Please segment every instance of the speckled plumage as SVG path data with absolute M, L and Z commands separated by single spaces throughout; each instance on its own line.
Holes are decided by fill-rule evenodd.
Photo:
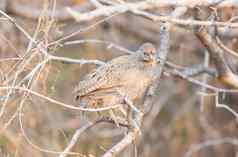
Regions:
M 94 70 L 85 76 L 83 80 L 79 82 L 78 86 L 75 88 L 74 92 L 76 101 L 79 101 L 79 105 L 94 107 L 100 107 L 109 105 L 113 105 L 123 103 L 120 99 L 121 95 L 118 93 L 122 93 L 134 102 L 137 99 L 143 98 L 146 91 L 154 79 L 157 65 L 156 58 L 156 49 L 151 43 L 147 43 L 143 44 L 135 54 L 121 56 L 113 59 L 110 61 Z

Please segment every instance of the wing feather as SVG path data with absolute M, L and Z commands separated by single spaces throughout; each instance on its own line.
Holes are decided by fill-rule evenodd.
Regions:
M 106 64 L 99 67 L 87 75 L 85 76 L 83 80 L 79 82 L 78 87 L 77 85 L 73 93 L 77 95 L 75 96 L 78 97 L 78 98 L 86 95 L 89 94 L 89 93 L 101 88 L 109 88 L 117 86 L 121 86 L 117 83 L 121 82 L 117 80 L 119 80 L 121 76 L 125 71 L 126 70 L 130 69 L 130 64 L 128 64 L 128 60 L 130 60 L 131 55 L 126 55 L 114 59 L 109 62 Z M 123 63 L 126 62 L 125 64 Z M 121 71 L 121 75 L 120 73 Z

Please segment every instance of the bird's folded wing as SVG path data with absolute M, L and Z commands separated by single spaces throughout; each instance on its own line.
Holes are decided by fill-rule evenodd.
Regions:
M 87 75 L 86 75 L 82 81 L 80 81 L 78 85 L 75 89 L 73 93 L 80 97 L 86 95 L 91 92 L 101 88 L 109 88 L 113 87 L 120 86 L 120 81 L 118 81 L 118 77 L 119 78 L 122 76 L 120 74 L 126 72 L 124 71 L 130 69 L 131 64 L 130 61 L 131 61 L 130 58 L 132 56 L 125 55 L 127 56 L 121 56 L 117 58 L 112 60 L 106 64 L 101 66 Z
M 116 89 L 112 88 L 113 89 L 104 89 L 92 92 L 88 95 L 84 97 L 81 98 L 80 103 L 83 104 L 88 107 L 102 107 L 119 104 L 123 101 L 123 97 L 118 93 Z
M 95 90 L 96 90 L 105 84 L 106 84 L 107 79 L 105 77 L 105 68 L 107 67 L 96 69 L 94 72 L 90 73 L 84 77 L 85 78 L 81 81 L 79 83 L 74 90 L 74 92 L 73 93 L 79 96 L 82 96 L 87 94 Z M 101 70 L 100 72 L 98 71 Z

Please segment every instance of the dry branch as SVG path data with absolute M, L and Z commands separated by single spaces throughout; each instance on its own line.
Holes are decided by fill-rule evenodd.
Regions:
M 207 49 L 210 54 L 211 58 L 215 65 L 218 73 L 218 79 L 224 83 L 233 87 L 238 87 L 238 76 L 233 73 L 228 66 L 224 58 L 222 49 L 213 37 L 207 32 L 206 28 L 202 28 L 198 30 L 196 30 L 196 34 L 198 38 Z
M 238 27 L 238 23 L 225 22 L 213 21 L 208 21 L 190 20 L 192 19 L 187 20 L 179 19 L 174 17 L 168 16 L 160 16 L 144 11 L 145 10 L 152 9 L 158 7 L 169 6 L 173 5 L 176 6 L 193 7 L 191 8 L 198 6 L 209 6 L 216 5 L 216 4 L 221 1 L 209 1 L 211 2 L 205 1 L 189 1 L 191 0 L 183 1 L 159 1 L 148 0 L 146 1 L 134 3 L 125 3 L 114 5 L 112 5 L 101 7 L 89 12 L 83 13 L 78 12 L 70 8 L 67 8 L 68 12 L 74 17 L 76 21 L 80 22 L 93 20 L 94 19 L 98 17 L 107 16 L 109 16 L 116 13 L 119 14 L 124 13 L 129 11 L 137 15 L 139 15 L 147 18 L 153 21 L 170 22 L 175 24 L 186 25 L 190 25 L 217 26 L 224 27 L 227 26 L 232 28 L 234 27 Z M 218 6 L 223 5 L 228 3 L 227 1 L 223 2 L 225 3 L 221 2 Z
M 174 69 L 168 73 L 175 76 L 176 76 L 198 86 L 203 87 L 210 90 L 218 92 L 231 93 L 238 93 L 238 90 L 236 89 L 229 89 L 221 88 L 211 85 L 207 84 L 193 78 L 188 76 L 182 72 L 176 69 Z
M 7 13 L 11 13 L 16 15 L 19 16 L 25 17 L 30 19 L 37 20 L 42 14 L 42 10 L 40 7 L 34 8 L 31 3 L 21 2 L 22 1 L 13 0 L 15 1 L 10 1 L 3 7 L 6 11 Z M 62 7 L 57 7 L 57 9 L 52 9 L 50 8 L 43 11 L 44 16 L 54 18 L 54 19 L 59 21 L 72 20 L 72 16 L 65 10 L 64 6 L 60 6 Z M 74 9 L 80 11 L 84 11 L 90 7 L 89 3 L 85 3 L 78 6 L 79 5 L 73 6 L 72 6 Z
M 117 155 L 125 148 L 132 144 L 140 132 L 139 129 L 135 129 L 137 128 L 133 129 L 130 129 L 128 134 L 119 142 L 104 154 L 103 157 L 111 157 Z M 162 60 L 161 66 L 158 70 L 158 79 L 155 80 L 158 81 L 159 81 L 160 77 L 162 73 L 163 67 L 166 61 L 169 50 L 170 44 L 169 46 L 170 38 L 169 39 L 170 32 L 169 34 L 170 26 L 172 24 L 168 24 L 166 23 L 164 27 L 163 25 L 161 32 L 162 32 L 161 39 L 161 45 L 159 50 L 158 51 L 159 53 L 163 53 L 160 56 Z M 153 95 L 154 97 L 156 87 L 157 87 L 158 82 L 155 82 L 154 83 L 149 90 L 144 101 L 143 108 L 144 106 L 144 111 L 148 109 L 149 106 L 152 105 Z M 174 12 L 171 14 L 174 16 L 178 16 L 185 13 L 186 11 L 186 9 L 182 8 L 176 8 Z M 138 123 L 139 121 L 139 128 L 141 125 L 141 123 L 143 119 L 144 114 L 139 114 L 141 115 L 136 115 L 137 117 L 135 118 Z
M 161 60 L 161 65 L 158 69 L 158 72 L 157 77 L 153 83 L 148 91 L 147 96 L 143 105 L 144 105 L 144 108 L 145 112 L 148 112 L 149 108 L 151 107 L 154 95 L 156 90 L 159 86 L 160 79 L 163 72 L 163 69 L 166 62 L 169 51 L 170 45 L 170 29 L 172 25 L 171 23 L 166 23 L 162 25 L 161 24 L 160 41 L 160 46 L 158 50 L 157 51 L 158 55 Z M 187 10 L 187 8 L 183 7 L 179 7 L 175 9 L 171 14 L 172 17 L 178 17 L 184 15 Z
M 114 13 L 130 11 L 136 14 L 144 16 L 156 21 L 172 22 L 170 23 L 166 23 L 162 26 L 161 43 L 160 51 L 161 55 L 161 67 L 158 71 L 158 79 L 157 85 L 159 84 L 159 80 L 163 72 L 164 66 L 168 64 L 167 60 L 167 56 L 169 51 L 170 43 L 170 37 L 169 39 L 171 23 L 181 24 L 186 25 L 190 25 L 189 22 L 192 22 L 192 25 L 210 25 L 225 26 L 238 27 L 238 23 L 230 23 L 222 22 L 187 20 L 181 20 L 176 18 L 182 15 L 186 12 L 186 8 L 182 7 L 178 7 L 171 15 L 171 17 L 159 16 L 154 15 L 144 11 L 141 11 L 150 8 L 142 8 L 145 6 L 142 6 L 135 8 L 134 4 L 146 4 L 151 7 L 157 7 L 162 5 L 166 3 L 172 3 L 176 1 L 164 1 L 158 0 L 157 2 L 147 1 L 133 3 L 133 6 L 127 6 L 127 3 L 118 4 L 115 6 L 111 6 L 105 7 L 99 4 L 97 0 L 91 0 L 96 4 L 97 8 L 94 13 L 98 10 L 106 10 L 105 16 L 109 16 L 109 14 Z M 219 74 L 219 78 L 225 82 L 238 88 L 238 79 L 235 77 L 230 78 L 230 75 L 235 76 L 227 67 L 223 59 L 222 52 L 213 40 L 213 39 L 208 36 L 206 36 L 210 34 L 206 34 L 201 36 L 207 45 L 205 44 L 208 49 L 213 56 Z M 103 62 L 96 60 L 88 60 L 80 59 L 80 60 L 63 57 L 53 56 L 47 52 L 47 48 L 51 43 L 47 45 L 42 45 L 37 43 L 35 39 L 30 37 L 28 33 L 23 30 L 17 25 L 16 25 L 28 38 L 36 48 L 38 48 L 41 53 L 45 57 L 42 63 L 45 63 L 51 60 L 64 61 L 64 62 L 82 64 L 88 63 L 99 64 L 104 64 Z M 91 109 L 87 109 L 73 106 L 63 103 L 31 90 L 31 89 L 15 86 L 7 86 L 3 87 L 0 87 L 0 90 L 11 90 L 20 91 L 24 93 L 33 95 L 39 97 L 48 101 L 67 108 L 78 110 L 95 112 L 96 111 L 108 110 L 109 109 L 116 108 L 119 106 L 111 106 L 107 108 Z M 133 143 L 140 131 L 136 129 L 130 129 L 128 134 L 119 142 L 104 154 L 103 157 L 109 157 L 117 155 L 124 149 Z M 182 72 L 176 70 L 175 66 L 174 69 L 173 74 L 177 74 L 179 76 L 200 86 L 211 89 L 217 91 L 233 91 L 231 90 L 221 89 L 193 79 L 187 75 Z M 69 143 L 65 150 L 60 155 L 60 157 L 63 157 L 69 154 L 70 149 L 75 145 L 81 133 L 93 125 L 92 123 L 91 123 L 76 131 L 72 139 Z M 208 2 L 204 0 L 195 2 L 197 1 L 183 0 L 185 1 L 177 1 L 176 5 L 191 7 L 203 5 L 214 5 L 221 1 L 212 1 Z M 40 63 L 24 78 L 33 78 L 33 74 L 35 74 L 35 71 L 42 68 Z M 145 104 L 152 104 L 152 99 L 149 98 L 155 94 L 153 90 L 153 93 L 148 93 L 152 95 L 147 95 L 145 102 Z M 99 43 L 107 44 L 111 47 L 117 47 L 117 45 L 113 45 L 109 42 L 100 42 L 95 40 L 94 43 L 98 42 Z M 218 4 L 220 6 L 228 5 L 230 1 L 225 1 Z M 99 14 L 92 15 L 92 19 L 98 16 L 103 16 Z M 73 42 L 69 42 L 64 45 L 73 44 Z M 114 9 L 107 11 L 109 7 L 114 8 Z M 10 18 L 8 18 L 14 23 L 16 22 Z M 72 36 L 70 36 L 61 39 L 67 39 Z M 83 41 L 78 43 L 86 42 L 86 40 L 82 40 Z M 91 19 L 87 17 L 87 21 Z M 142 116 L 140 120 L 140 121 L 144 118 Z M 7 17 L 9 17 L 5 14 L 2 14 Z M 130 50 L 126 52 L 131 53 Z M 58 43 L 57 41 L 52 43 Z M 223 80 L 228 77 L 228 79 Z M 127 8 L 123 8 L 126 6 Z M 74 33 L 74 35 L 78 33 Z M 229 77 L 227 75 L 228 72 Z M 21 104 L 23 104 L 23 100 Z
M 80 128 L 76 130 L 71 140 L 67 146 L 64 150 L 59 156 L 59 157 L 63 157 L 67 156 L 72 148 L 76 143 L 80 135 L 84 132 L 91 127 L 97 123 L 95 122 L 93 123 L 89 122 L 89 123 Z
M 129 8 L 143 10 L 153 9 L 161 7 L 166 7 L 170 6 L 173 7 L 182 6 L 192 8 L 199 6 L 203 6 L 207 7 L 209 6 L 224 7 L 237 7 L 238 5 L 237 1 L 227 0 L 201 0 L 197 1 L 191 0 L 166 0 L 168 1 L 160 0 L 146 0 L 142 2 L 130 3 L 126 3 L 120 4 L 116 7 L 118 7 L 123 8 L 121 11 L 125 11 L 123 10 L 125 5 Z M 19 3 L 19 1 L 11 1 L 8 3 L 4 2 L 2 2 L 2 6 L 0 6 L 1 10 L 6 10 L 7 12 L 16 14 L 16 15 L 36 20 L 41 16 L 42 10 L 39 8 L 32 8 L 29 4 Z M 72 16 L 68 13 L 64 7 L 60 7 L 52 11 L 53 10 L 46 10 L 44 11 L 44 15 L 49 17 L 52 16 L 53 18 L 61 21 L 66 20 L 73 20 Z M 100 9 L 102 9 L 106 7 L 100 3 L 100 2 L 108 4 L 114 4 L 115 6 L 115 1 L 114 3 L 103 0 L 97 1 L 93 0 L 89 1 L 95 6 Z M 90 7 L 89 3 L 84 3 L 80 5 L 72 6 L 73 9 L 79 11 L 84 11 Z M 108 11 L 106 12 L 113 12 L 114 8 L 113 6 L 112 9 L 107 9 Z M 99 12 L 95 12 L 96 15 Z M 54 13 L 53 17 L 52 13 Z
M 117 155 L 129 145 L 133 143 L 133 142 L 136 138 L 139 133 L 139 130 L 131 130 L 121 141 L 114 146 L 101 157 L 113 157 Z
M 46 96 L 39 93 L 23 87 L 11 86 L 0 86 L 0 90 L 10 90 L 8 89 L 21 91 L 23 92 L 27 92 L 27 93 L 38 97 L 43 99 L 47 101 L 58 105 L 66 108 L 75 110 L 84 111 L 93 112 L 109 110 L 119 107 L 121 105 L 115 105 L 107 107 L 100 108 L 94 109 L 96 108 L 90 108 L 76 107 L 72 105 L 67 104 L 56 100 L 52 98 Z
M 213 139 L 202 142 L 198 144 L 192 145 L 190 149 L 188 149 L 190 150 L 185 153 L 183 157 L 191 157 L 193 154 L 194 153 L 203 149 L 211 146 L 215 146 L 223 144 L 231 144 L 235 146 L 236 148 L 238 145 L 238 139 L 237 139 L 234 137 L 225 137 L 223 138 Z
M 60 157 L 64 157 L 68 155 L 70 151 L 76 143 L 81 134 L 92 127 L 99 123 L 103 122 L 115 124 L 115 121 L 111 119 L 106 117 L 107 118 L 104 118 L 97 120 L 93 122 L 89 122 L 82 127 L 76 130 L 71 140 L 67 146 L 64 150 L 59 156 Z M 119 126 L 125 127 L 129 127 L 128 126 L 127 124 L 119 123 Z

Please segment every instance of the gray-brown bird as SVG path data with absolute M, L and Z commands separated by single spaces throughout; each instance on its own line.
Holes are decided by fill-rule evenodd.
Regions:
M 96 108 L 110 106 L 110 105 L 125 104 L 125 102 L 123 98 L 127 97 L 132 103 L 137 103 L 143 100 L 147 90 L 152 83 L 156 76 L 156 70 L 158 65 L 157 60 L 156 49 L 154 45 L 150 43 L 145 43 L 138 49 L 136 53 L 128 55 L 125 55 L 115 58 L 86 75 L 83 80 L 79 82 L 78 86 L 74 90 L 75 99 L 79 106 L 84 107 Z

